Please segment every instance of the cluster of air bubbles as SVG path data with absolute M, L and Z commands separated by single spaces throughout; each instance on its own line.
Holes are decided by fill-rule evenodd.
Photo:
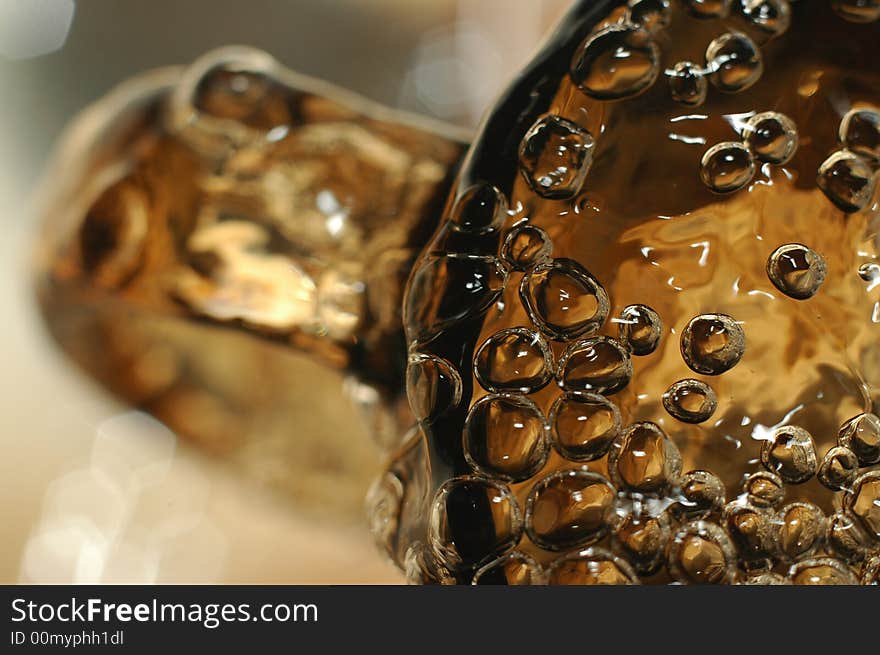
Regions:
M 825 194 L 838 208 L 847 213 L 857 212 L 867 207 L 874 195 L 877 178 L 877 171 L 880 166 L 880 111 L 875 107 L 862 106 L 851 109 L 844 116 L 840 124 L 838 134 L 841 148 L 832 153 L 819 167 L 817 178 L 818 185 Z
M 554 256 L 555 226 L 541 228 L 526 218 L 505 227 L 509 201 L 496 186 L 482 182 L 461 192 L 450 208 L 448 231 L 478 236 L 502 231 L 497 256 L 428 254 L 414 275 L 410 291 L 432 299 L 430 316 L 414 318 L 431 332 L 410 334 L 412 346 L 422 346 L 447 327 L 493 305 L 508 279 L 517 279 L 519 299 L 528 317 L 524 326 L 488 331 L 473 356 L 474 398 L 452 450 L 461 448 L 455 477 L 441 486 L 429 508 L 429 545 L 408 553 L 407 565 L 423 579 L 471 581 L 475 584 L 630 584 L 664 569 L 681 583 L 803 584 L 848 583 L 880 576 L 880 472 L 860 469 L 880 463 L 880 418 L 862 413 L 841 426 L 837 444 L 821 457 L 811 434 L 799 426 L 781 424 L 763 434 L 758 470 L 745 477 L 741 493 L 731 500 L 717 474 L 699 468 L 682 474 L 683 458 L 663 419 L 623 416 L 615 396 L 633 380 L 633 360 L 657 352 L 665 330 L 658 312 L 644 304 L 629 304 L 611 319 L 616 334 L 606 333 L 612 302 L 600 281 L 578 261 Z M 616 18 L 588 36 L 576 51 L 569 72 L 572 82 L 591 99 L 616 100 L 636 96 L 652 86 L 660 67 L 657 34 L 671 23 L 670 0 L 631 0 Z M 697 377 L 676 376 L 660 399 L 667 414 L 681 423 L 699 424 L 714 416 L 719 402 L 710 378 L 727 372 L 743 359 L 747 342 L 741 324 L 725 313 L 703 313 L 691 318 L 679 335 L 681 357 Z M 571 119 L 548 113 L 538 118 L 519 143 L 519 174 L 539 199 L 570 200 L 580 195 L 596 150 L 594 135 Z M 763 111 L 742 121 L 740 140 L 715 144 L 702 157 L 700 176 L 709 189 L 723 194 L 750 184 L 759 165 L 786 165 L 798 152 L 798 131 L 790 118 L 776 111 Z M 761 51 L 748 35 L 729 30 L 709 43 L 703 65 L 681 60 L 666 72 L 674 101 L 691 107 L 705 103 L 710 83 L 721 93 L 735 93 L 752 87 L 764 72 Z M 864 168 L 843 168 L 838 159 L 820 184 L 828 195 L 853 199 L 853 169 L 869 180 L 880 163 L 880 113 L 861 107 L 848 112 L 840 126 L 841 158 Z M 412 354 L 407 373 L 407 389 L 414 414 L 425 429 L 462 402 L 463 379 L 451 363 L 432 354 Z M 785 243 L 770 254 L 765 271 L 775 287 L 791 299 L 806 300 L 818 292 L 827 274 L 824 257 L 801 243 Z M 788 29 L 792 10 L 786 0 L 691 0 L 687 7 L 696 18 L 725 18 L 735 5 L 757 31 L 774 37 Z M 375 493 L 389 509 L 379 531 L 396 532 L 404 496 L 400 476 L 390 475 Z M 787 488 L 813 479 L 841 495 L 831 514 L 804 499 L 786 499 Z M 465 304 L 454 298 L 455 289 L 467 289 Z
M 868 23 L 876 21 L 880 18 L 880 0 L 832 0 L 831 5 L 835 12 L 846 20 L 856 23 Z
M 798 426 L 778 426 L 762 446 L 761 459 L 767 469 L 746 476 L 741 495 L 727 503 L 723 482 L 713 473 L 698 469 L 681 474 L 681 457 L 675 443 L 653 422 L 639 422 L 622 429 L 619 410 L 600 394 L 568 393 L 556 401 L 546 422 L 538 407 L 520 395 L 488 396 L 474 404 L 466 424 L 466 456 L 478 475 L 454 478 L 441 487 L 434 500 L 429 531 L 436 563 L 419 560 L 424 577 L 445 570 L 464 572 L 474 584 L 628 584 L 665 568 L 675 581 L 692 584 L 852 584 L 875 580 L 880 572 L 880 471 L 853 472 L 822 462 L 844 493 L 840 509 L 827 517 L 818 506 L 802 500 L 783 505 L 787 484 L 803 484 L 817 469 L 812 436 Z M 880 456 L 873 448 L 880 448 L 880 419 L 864 413 L 843 424 L 837 445 L 824 459 L 844 458 L 847 470 Z M 562 469 L 541 475 L 524 496 L 523 511 L 505 483 L 524 480 L 543 468 L 548 434 L 558 452 L 570 460 L 592 461 L 608 453 L 607 470 L 611 480 L 585 466 Z M 563 553 L 544 566 L 517 548 L 524 536 L 543 551 Z M 493 428 L 509 434 L 512 425 L 529 432 L 488 448 Z M 398 478 L 387 485 L 390 498 L 402 497 Z M 863 460 L 849 449 L 857 441 Z
M 690 14 L 699 19 L 716 19 L 728 17 L 734 4 L 738 6 L 744 18 L 757 28 L 773 36 L 777 36 L 785 32 L 789 28 L 791 17 L 791 7 L 788 0 L 684 0 Z
M 768 164 L 781 165 L 787 163 L 794 155 L 798 145 L 798 136 L 796 127 L 790 118 L 778 112 L 768 111 L 753 115 L 745 123 L 742 130 L 742 142 L 721 142 L 709 148 L 702 157 L 700 168 L 700 175 L 703 182 L 708 188 L 717 193 L 728 193 L 739 190 L 748 184 L 755 174 L 757 160 Z
M 684 60 L 678 62 L 671 68 L 665 71 L 673 100 L 687 107 L 698 107 L 706 101 L 709 80 L 721 93 L 736 93 L 746 90 L 759 80 L 763 71 L 763 62 L 760 50 L 750 37 L 740 32 L 732 31 L 715 38 L 708 46 L 705 55 L 705 64 L 701 66 L 691 61 Z M 710 3 L 698 3 L 702 6 Z

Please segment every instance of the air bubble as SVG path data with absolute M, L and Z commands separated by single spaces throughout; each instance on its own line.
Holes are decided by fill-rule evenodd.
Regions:
M 703 19 L 722 18 L 728 16 L 732 0 L 685 0 L 687 6 L 691 14 L 696 17 Z
M 437 562 L 428 547 L 421 542 L 415 542 L 407 548 L 404 558 L 404 572 L 407 583 L 413 585 L 450 585 L 455 584 L 455 579 L 446 568 Z
M 825 530 L 825 522 L 823 513 L 818 507 L 810 503 L 802 502 L 796 502 L 786 506 L 779 511 L 777 535 L 777 541 L 780 552 L 790 560 L 796 560 L 814 551 L 822 541 Z
M 607 395 L 614 394 L 626 387 L 632 376 L 632 365 L 629 354 L 617 341 L 609 337 L 601 336 L 578 341 L 569 346 L 560 358 L 557 376 L 560 386 L 567 391 L 590 391 Z
M 859 464 L 857 456 L 848 448 L 840 446 L 835 446 L 827 452 L 820 465 L 817 477 L 821 484 L 832 490 L 842 490 L 850 487 L 858 472 Z
M 531 585 L 541 585 L 544 578 L 540 565 L 533 559 L 526 554 L 519 551 L 513 551 L 482 567 L 476 572 L 472 581 L 473 585 L 516 586 Z
M 835 12 L 848 21 L 858 23 L 868 23 L 876 21 L 880 18 L 880 0 L 832 0 L 832 6 Z
M 846 421 L 841 428 L 838 435 L 838 441 L 839 445 L 849 449 L 854 453 L 862 467 L 880 463 L 880 418 L 872 413 L 862 413 Z
M 820 188 L 825 194 L 838 208 L 847 213 L 851 213 L 859 211 L 867 206 L 873 196 L 875 184 L 873 172 L 871 168 L 863 158 L 848 150 L 840 150 L 829 156 L 821 165 L 818 172 L 817 183 Z
M 194 63 L 187 75 L 199 78 L 190 86 L 184 82 L 177 93 L 190 94 L 188 99 L 194 109 L 203 115 L 218 119 L 235 121 L 251 127 L 268 131 L 272 127 L 288 123 L 290 119 L 289 111 L 274 81 L 277 65 L 274 59 L 264 52 L 250 48 L 233 47 L 220 50 Z
M 760 29 L 774 36 L 780 35 L 787 31 L 790 25 L 791 17 L 791 7 L 788 0 L 741 0 L 741 7 L 743 15 L 754 25 Z
M 565 458 L 575 461 L 591 461 L 603 456 L 619 433 L 621 425 L 620 412 L 614 404 L 599 394 L 570 392 L 564 394 L 554 402 L 550 415 L 554 448 Z
M 679 485 L 680 496 L 678 502 L 674 507 L 676 514 L 692 518 L 703 517 L 719 509 L 725 504 L 726 496 L 724 484 L 717 475 L 709 471 L 703 470 L 692 470 L 682 476 Z
M 460 402 L 462 390 L 460 375 L 452 364 L 446 360 L 431 355 L 415 354 L 410 356 L 406 374 L 407 396 L 415 418 L 419 421 L 427 421 L 435 418 Z
M 740 92 L 747 89 L 757 82 L 763 71 L 763 64 L 760 50 L 747 35 L 737 32 L 728 32 L 714 39 L 709 45 L 705 53 L 707 68 L 711 71 L 709 78 L 720 91 L 728 93 Z
M 536 483 L 529 494 L 526 507 L 526 530 L 529 537 L 534 543 L 548 550 L 561 550 L 598 541 L 607 533 L 615 518 L 616 492 L 610 483 L 598 473 L 579 469 L 559 471 L 548 476 Z
M 429 531 L 432 549 L 444 564 L 454 569 L 477 565 L 514 548 L 521 538 L 522 524 L 518 506 L 506 486 L 476 477 L 464 476 L 448 480 L 438 491 L 433 502 L 430 516 Z
M 860 583 L 866 586 L 876 586 L 880 585 L 880 553 L 866 560 L 862 568 Z
M 756 506 L 765 507 L 774 507 L 781 503 L 785 494 L 785 489 L 783 481 L 779 476 L 774 473 L 767 471 L 759 471 L 748 476 L 744 482 L 743 486 L 743 490 L 749 501 Z
M 839 129 L 839 138 L 846 148 L 858 155 L 874 161 L 880 163 L 880 111 L 872 108 L 854 108 L 847 112 L 842 119 Z
M 834 558 L 823 557 L 798 562 L 791 567 L 788 574 L 794 585 L 855 585 L 859 582 L 846 564 Z
M 772 517 L 767 511 L 740 501 L 735 500 L 727 504 L 723 511 L 724 527 L 735 545 L 740 556 L 747 568 L 764 567 L 772 556 L 774 547 Z
M 544 334 L 555 340 L 568 340 L 598 330 L 607 318 L 609 310 L 609 299 L 603 287 L 589 272 L 574 260 L 566 259 L 556 259 L 549 263 L 540 265 L 530 271 L 523 277 L 520 287 L 520 296 L 531 318 Z
M 845 510 L 839 510 L 829 517 L 826 533 L 826 540 L 832 552 L 844 559 L 851 562 L 858 562 L 863 560 L 871 545 L 871 540 L 859 521 Z
M 693 371 L 706 375 L 720 375 L 735 366 L 741 359 L 745 351 L 745 335 L 741 327 L 727 314 L 703 314 L 692 319 L 681 333 L 680 348 L 684 361 Z
M 404 488 L 403 481 L 393 471 L 386 471 L 383 475 L 376 479 L 368 491 L 366 498 L 366 503 L 370 524 L 370 532 L 377 545 L 390 557 L 394 558 L 400 524 L 400 517 L 404 499 Z
M 544 230 L 534 225 L 525 224 L 514 228 L 507 234 L 501 251 L 502 257 L 514 270 L 524 271 L 534 266 L 548 262 L 552 253 L 552 243 L 550 238 Z
M 533 476 L 543 465 L 548 453 L 549 427 L 541 411 L 531 400 L 519 395 L 490 395 L 482 398 L 473 405 L 466 419 L 464 431 L 464 453 L 469 465 L 478 473 L 506 481 L 521 481 Z
M 880 469 L 862 474 L 854 481 L 852 489 L 845 494 L 843 503 L 846 510 L 861 523 L 867 534 L 875 541 L 880 542 Z
M 663 406 L 670 415 L 679 420 L 686 423 L 700 423 L 710 419 L 717 406 L 716 394 L 710 386 L 699 380 L 693 379 L 684 379 L 673 383 L 663 395 L 662 400 Z
M 571 198 L 580 191 L 592 161 L 595 140 L 587 131 L 571 121 L 557 116 L 550 115 L 539 119 L 529 130 L 522 140 L 519 151 L 520 171 L 533 191 L 544 198 L 553 199 Z
M 739 190 L 748 184 L 754 176 L 755 170 L 755 163 L 751 153 L 746 146 L 737 142 L 721 142 L 708 149 L 702 157 L 700 167 L 700 178 L 709 189 L 718 193 L 729 193 Z
M 623 488 L 639 493 L 660 493 L 677 483 L 681 470 L 681 456 L 675 443 L 653 422 L 638 422 L 627 427 L 613 444 L 609 454 L 608 469 L 612 479 L 618 487 Z
M 640 26 L 652 33 L 655 33 L 669 26 L 671 22 L 671 6 L 669 0 L 630 0 L 628 4 L 628 16 L 630 22 Z
M 480 385 L 491 392 L 510 391 L 519 391 L 526 394 L 532 393 L 545 386 L 552 379 L 553 369 L 552 356 L 548 345 L 540 334 L 526 328 L 510 328 L 498 332 L 487 339 L 479 349 L 475 357 L 475 373 Z
M 787 425 L 776 428 L 770 439 L 763 442 L 761 452 L 761 460 L 763 464 L 769 471 L 777 473 L 784 481 L 793 484 L 799 484 L 805 482 L 813 476 L 816 470 L 817 462 L 813 437 L 804 429 L 796 426 Z
M 751 575 L 736 583 L 739 585 L 754 586 L 766 586 L 789 585 L 791 584 L 787 578 L 780 574 L 772 572 L 760 572 Z
M 689 61 L 681 61 L 676 64 L 667 74 L 673 100 L 688 107 L 696 107 L 702 105 L 706 99 L 708 88 L 708 83 L 701 66 Z
M 618 324 L 618 333 L 620 341 L 627 345 L 634 355 L 643 356 L 654 352 L 660 340 L 662 329 L 662 322 L 658 313 L 646 305 L 636 304 L 627 306 L 622 310 Z
M 496 258 L 490 257 L 445 254 L 428 256 L 417 265 L 410 281 L 404 308 L 406 334 L 410 343 L 424 344 L 432 340 L 453 324 L 486 311 L 495 301 L 504 287 L 505 274 Z M 430 303 L 423 302 L 425 298 L 432 298 Z
M 653 84 L 660 70 L 660 50 L 649 31 L 633 24 L 614 24 L 588 37 L 580 46 L 571 63 L 570 74 L 573 81 L 587 95 L 602 100 L 620 99 L 637 95 Z
M 620 551 L 639 573 L 645 576 L 655 574 L 663 562 L 666 546 L 669 542 L 670 532 L 670 522 L 666 513 L 656 516 L 642 515 L 638 516 L 634 514 L 628 515 L 614 533 L 614 541 Z
M 668 566 L 670 574 L 678 581 L 693 584 L 721 584 L 733 582 L 735 574 L 735 549 L 726 533 L 717 524 L 701 521 L 696 521 L 687 524 L 678 531 L 670 545 Z
M 476 184 L 464 191 L 455 203 L 450 214 L 449 221 L 455 229 L 464 232 L 480 234 L 491 232 L 502 224 L 506 215 L 507 203 L 505 198 L 498 188 L 488 184 Z
M 827 267 L 823 257 L 805 245 L 796 243 L 779 246 L 769 257 L 766 268 L 767 274 L 770 280 L 778 290 L 792 298 L 800 300 L 808 299 L 817 293 L 826 277 Z
M 879 264 L 872 262 L 861 264 L 858 269 L 858 273 L 861 279 L 866 282 L 872 283 L 880 277 L 880 266 Z
M 743 131 L 744 142 L 758 160 L 778 165 L 787 163 L 793 156 L 798 146 L 798 136 L 796 126 L 790 118 L 778 112 L 769 111 L 757 114 L 748 120 Z
M 553 562 L 548 569 L 548 582 L 552 585 L 622 585 L 639 584 L 638 577 L 629 564 L 622 559 L 603 549 L 597 548 L 590 548 L 585 550 L 568 554 L 561 557 Z

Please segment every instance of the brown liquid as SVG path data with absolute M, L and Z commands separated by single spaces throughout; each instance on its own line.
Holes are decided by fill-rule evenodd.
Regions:
M 549 582 L 592 584 L 611 564 L 577 556 L 577 549 L 594 543 L 631 564 L 648 581 L 826 584 L 855 582 L 862 574 L 864 553 L 880 550 L 880 484 L 875 483 L 874 424 L 880 381 L 880 300 L 870 267 L 878 258 L 878 201 L 871 121 L 880 113 L 880 58 L 873 43 L 880 34 L 880 23 L 850 24 L 826 3 L 784 4 L 785 16 L 739 12 L 739 3 L 715 3 L 723 17 L 696 16 L 714 3 L 671 3 L 666 21 L 653 17 L 644 29 L 616 22 L 619 10 L 589 35 L 533 131 L 525 134 L 528 158 L 506 192 L 509 211 L 497 241 L 526 224 L 541 229 L 552 244 L 552 261 L 508 269 L 498 298 L 467 321 L 477 347 L 509 327 L 536 329 L 550 342 L 559 384 L 536 389 L 527 396 L 551 419 L 556 447 L 538 473 L 509 487 L 524 507 L 550 481 L 586 470 L 607 478 L 616 488 L 616 519 L 600 524 L 575 510 L 572 493 L 543 494 L 539 510 L 525 513 L 525 535 L 516 548 L 549 568 Z M 453 449 L 438 445 L 455 437 L 453 421 L 422 425 L 428 444 L 435 480 L 463 473 Z M 561 396 L 577 392 L 604 394 L 620 413 L 620 424 L 594 425 L 592 412 L 560 413 Z M 463 325 L 432 340 L 420 337 L 422 326 L 409 325 L 410 352 L 450 352 L 451 339 L 467 339 Z M 688 92 L 673 65 L 699 61 L 709 85 L 703 102 L 699 88 Z M 853 527 L 830 538 L 825 519 L 839 506 Z M 560 147 L 561 131 L 590 149 Z M 456 363 L 467 379 L 472 365 L 466 353 Z M 619 431 L 606 456 L 607 426 Z M 867 115 L 843 118 L 852 106 L 863 108 Z M 848 141 L 860 144 L 861 155 L 843 149 Z M 487 393 L 474 383 L 470 403 Z M 452 568 L 459 581 L 468 581 L 469 571 Z M 560 559 L 558 543 L 569 549 Z

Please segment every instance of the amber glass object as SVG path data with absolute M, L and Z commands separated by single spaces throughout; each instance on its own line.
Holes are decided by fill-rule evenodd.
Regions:
M 880 266 L 878 259 L 880 135 L 880 4 L 866 1 L 635 0 L 577 2 L 539 53 L 491 109 L 462 162 L 458 144 L 355 101 L 333 101 L 331 90 L 302 86 L 257 52 L 227 51 L 207 58 L 153 91 L 148 102 L 118 113 L 116 130 L 84 136 L 75 153 L 83 172 L 73 185 L 54 189 L 40 287 L 45 312 L 59 341 L 111 388 L 142 404 L 181 431 L 204 441 L 237 436 L 218 411 L 231 401 L 242 413 L 258 408 L 262 387 L 243 390 L 234 383 L 236 365 L 249 365 L 254 341 L 305 349 L 352 373 L 376 398 L 392 457 L 367 499 L 373 531 L 380 545 L 414 582 L 494 584 L 629 584 L 633 583 L 872 584 L 880 574 Z M 143 364 L 146 341 L 172 349 L 165 369 L 161 351 Z M 214 339 L 201 336 L 219 323 L 234 330 Z M 210 393 L 214 404 L 191 401 Z

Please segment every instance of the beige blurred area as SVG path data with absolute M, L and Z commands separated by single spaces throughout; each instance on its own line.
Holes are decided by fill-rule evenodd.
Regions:
M 41 173 L 63 127 L 77 112 L 134 73 L 164 65 L 186 63 L 211 48 L 235 42 L 263 48 L 292 69 L 327 80 L 384 103 L 472 127 L 503 84 L 529 58 L 547 27 L 567 3 L 555 0 L 0 0 L 0 306 L 3 318 L 0 375 L 0 536 L 0 583 L 271 583 L 334 584 L 401 583 L 402 575 L 373 549 L 362 512 L 336 510 L 340 503 L 320 495 L 333 493 L 334 483 L 313 488 L 304 480 L 300 495 L 282 494 L 222 460 L 206 456 L 150 417 L 122 405 L 75 370 L 49 340 L 33 302 L 29 259 L 37 233 L 36 203 Z M 340 375 L 303 358 L 298 388 L 290 389 L 289 401 L 300 416 L 296 430 L 341 432 L 360 447 L 371 439 L 359 410 L 342 399 Z M 357 499 L 366 491 L 366 480 L 381 468 L 381 456 L 364 456 L 364 475 L 338 484 Z M 281 457 L 273 466 L 273 476 L 285 475 Z

